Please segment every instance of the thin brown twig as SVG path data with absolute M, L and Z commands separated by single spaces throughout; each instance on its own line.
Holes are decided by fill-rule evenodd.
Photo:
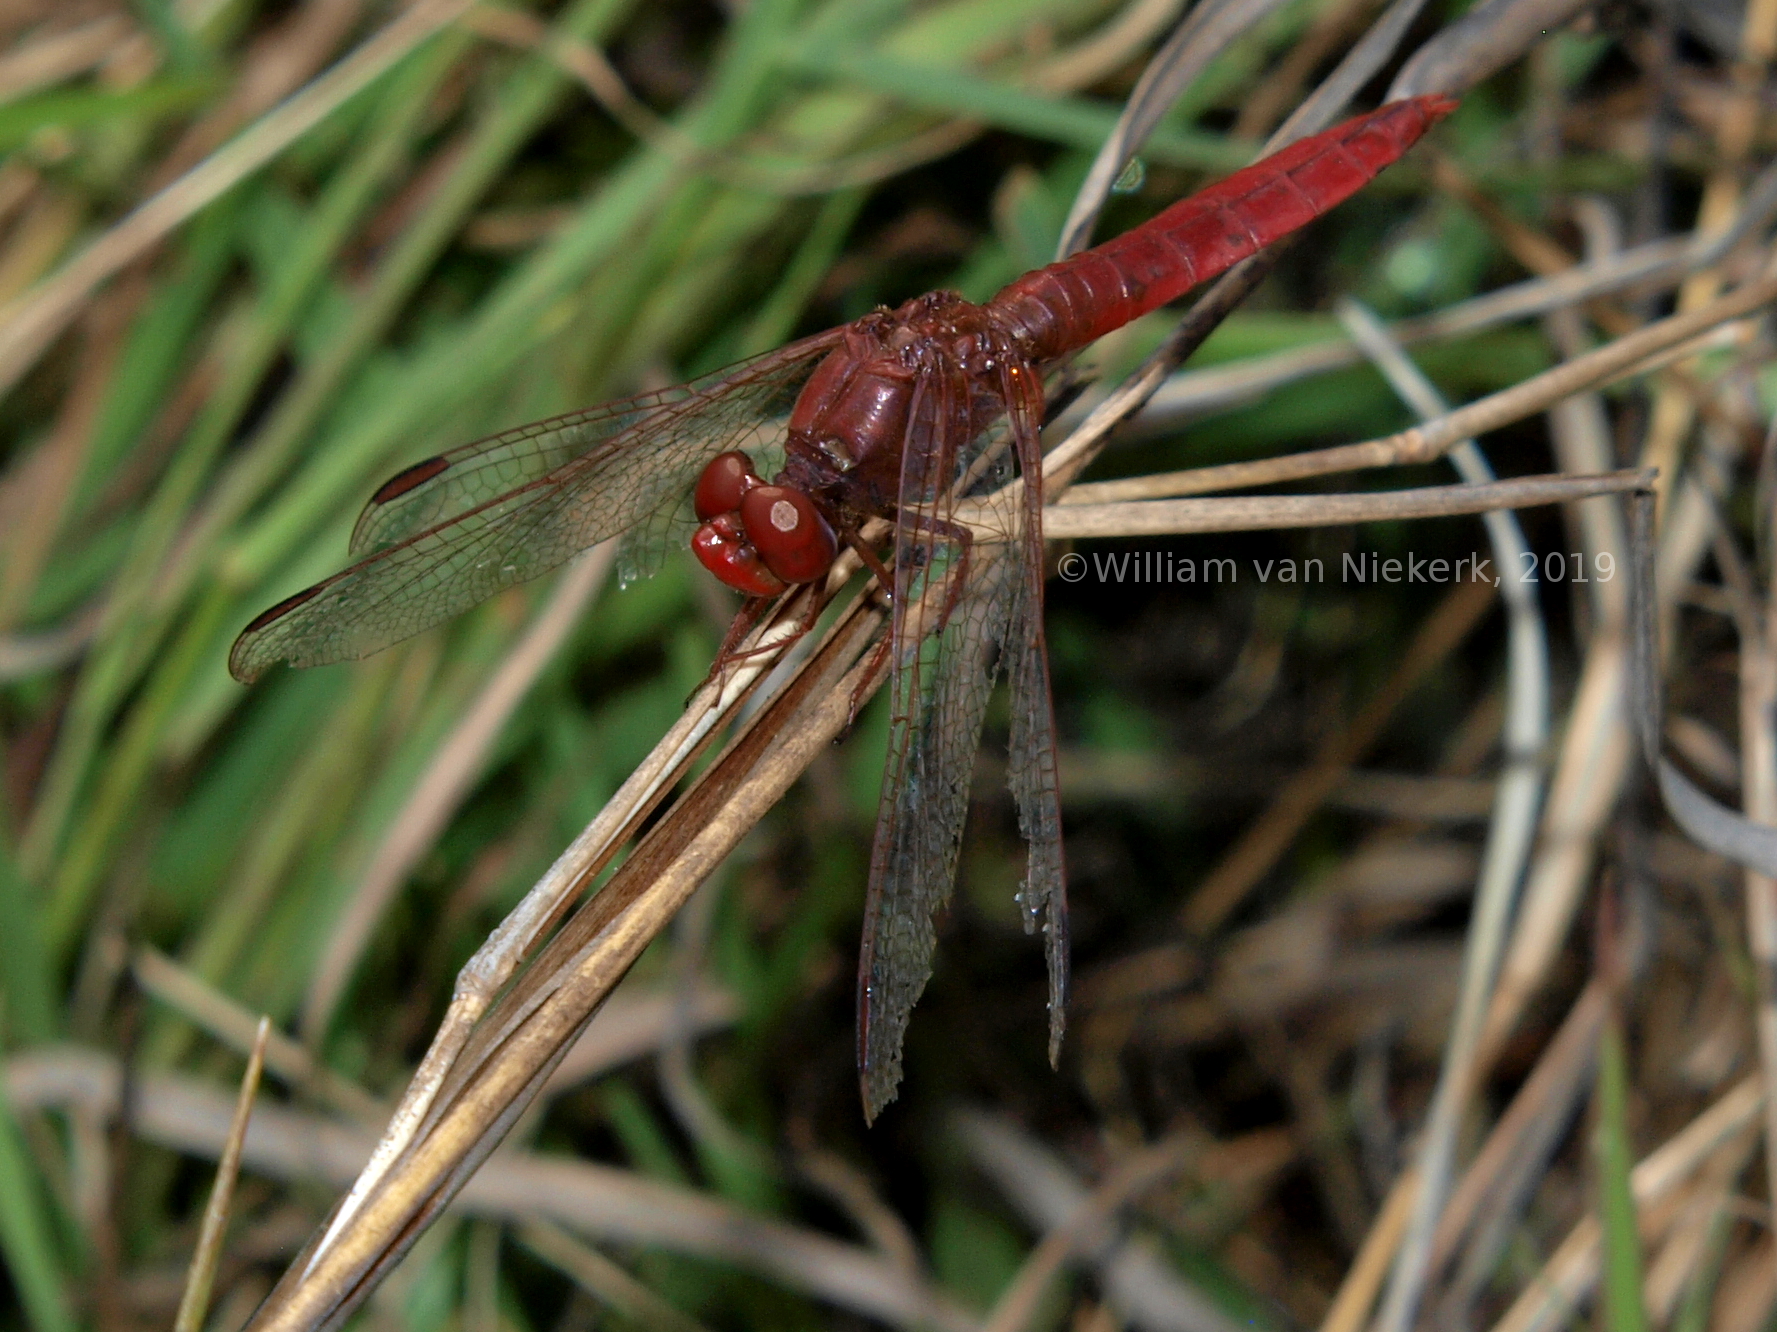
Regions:
M 271 1029 L 270 1017 L 261 1016 L 242 1080 L 230 1128 L 219 1160 L 216 1179 L 203 1216 L 200 1233 L 175 1321 L 174 1332 L 201 1332 L 220 1257 L 224 1233 L 238 1175 L 249 1122 L 264 1063 L 265 1050 Z
M 1719 328 L 1777 299 L 1777 278 L 1762 278 L 1691 314 L 1673 316 L 1419 426 L 1370 441 L 1249 462 L 1206 467 L 1128 483 L 1092 483 L 1120 488 L 1107 492 L 1120 498 L 1135 490 L 1147 495 L 1163 484 L 1172 495 L 1254 487 L 1350 471 L 1434 461 L 1457 443 L 1541 412 L 1572 394 L 1647 372 L 1673 357 L 1695 354 L 1695 340 L 1747 336 L 1740 331 L 1718 332 Z M 1094 492 L 1081 486 L 1082 502 L 1093 502 Z
M 1373 492 L 1135 501 L 1101 504 L 1062 505 L 1045 510 L 1045 537 L 1056 539 L 1268 530 L 1471 514 L 1557 503 L 1647 488 L 1652 475 L 1635 469 L 1591 477 L 1571 477 L 1557 474 L 1489 483 L 1472 483 Z

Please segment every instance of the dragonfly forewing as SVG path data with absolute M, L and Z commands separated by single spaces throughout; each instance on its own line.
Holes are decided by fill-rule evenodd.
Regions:
M 625 534 L 626 575 L 650 573 L 676 527 L 689 521 L 688 495 L 693 478 L 708 459 L 726 450 L 770 444 L 807 376 L 838 336 L 826 333 L 663 394 L 649 394 L 499 434 L 413 465 L 386 482 L 370 500 L 353 531 L 352 550 L 365 556 L 337 575 L 273 606 L 244 629 L 230 655 L 233 675 L 249 681 L 279 661 L 310 667 L 367 656 L 458 614 L 506 587 L 540 576 L 600 541 Z

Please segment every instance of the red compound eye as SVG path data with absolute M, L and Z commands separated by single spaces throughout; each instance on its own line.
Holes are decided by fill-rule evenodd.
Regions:
M 764 482 L 755 471 L 748 455 L 739 451 L 727 451 L 712 459 L 702 471 L 694 492 L 694 508 L 700 522 L 707 522 L 721 514 L 733 512 L 739 508 L 743 494 Z
M 829 525 L 806 494 L 786 487 L 760 484 L 747 490 L 740 501 L 740 516 L 749 537 L 769 570 L 786 583 L 808 583 L 826 574 L 837 554 L 837 541 Z
M 723 583 L 750 596 L 775 596 L 784 591 L 787 585 L 768 568 L 751 542 L 737 515 L 730 512 L 721 514 L 703 523 L 692 537 L 691 546 L 698 560 Z

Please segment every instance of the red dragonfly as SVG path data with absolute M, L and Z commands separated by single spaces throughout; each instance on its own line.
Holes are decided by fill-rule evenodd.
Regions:
M 259 614 L 234 643 L 229 669 L 245 683 L 279 660 L 303 667 L 362 657 L 418 633 L 605 540 L 622 536 L 622 575 L 639 577 L 687 535 L 700 562 L 747 598 L 716 667 L 720 669 L 771 598 L 825 576 L 842 546 L 854 549 L 888 592 L 891 735 L 870 873 L 858 982 L 860 1081 L 869 1118 L 896 1094 L 903 1031 L 932 968 L 936 916 L 949 898 L 986 703 L 1002 667 L 1011 687 L 1010 781 L 1029 855 L 1020 902 L 1028 932 L 1042 922 L 1047 941 L 1051 1060 L 1058 1058 L 1068 980 L 1067 916 L 1052 711 L 1043 625 L 1041 444 L 1045 368 L 1311 221 L 1361 188 L 1455 106 L 1448 98 L 1428 96 L 1395 102 L 1290 147 L 1177 204 L 1115 240 L 1020 278 L 982 306 L 936 291 L 678 387 L 525 426 L 431 457 L 396 474 L 371 496 L 350 539 L 357 563 Z M 1015 472 L 1025 479 L 1021 500 L 989 530 L 955 521 L 957 500 L 999 489 Z M 881 553 L 860 534 L 872 517 L 893 521 L 892 545 Z M 775 482 L 766 483 L 747 450 L 783 457 Z

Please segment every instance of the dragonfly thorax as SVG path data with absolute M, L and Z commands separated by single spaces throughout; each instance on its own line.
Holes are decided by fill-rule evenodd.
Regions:
M 1023 360 L 1019 349 L 993 313 L 951 292 L 937 292 L 865 318 L 848 328 L 842 343 L 819 364 L 799 394 L 788 423 L 787 460 L 780 482 L 803 490 L 839 515 L 892 517 L 899 502 L 904 451 L 929 447 L 936 436 L 972 438 L 1003 410 L 996 386 L 1002 367 Z
M 916 375 L 905 363 L 905 354 L 868 345 L 875 340 L 854 334 L 819 365 L 799 395 L 790 417 L 788 454 L 806 464 L 825 463 L 836 476 L 809 475 L 805 480 L 821 486 L 870 463 L 887 452 L 897 454 L 907 426 L 908 410 Z

